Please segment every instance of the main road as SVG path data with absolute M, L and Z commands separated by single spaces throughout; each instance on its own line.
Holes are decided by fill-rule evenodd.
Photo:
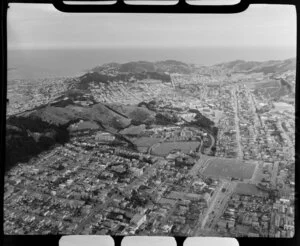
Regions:
M 200 155 L 200 158 L 189 171 L 189 174 L 193 176 L 195 176 L 200 172 L 204 171 L 204 169 L 208 166 L 209 162 L 212 158 L 205 155 Z
M 219 198 L 223 188 L 224 188 L 228 185 L 226 181 L 222 180 L 220 185 L 219 185 L 215 191 L 213 196 L 209 202 L 208 207 L 204 213 L 199 215 L 198 221 L 193 231 L 192 232 L 191 236 L 195 236 L 200 235 L 205 226 L 210 214 L 214 211 L 216 204 L 219 200 Z
M 237 158 L 239 159 L 243 159 L 243 153 L 240 141 L 241 138 L 240 133 L 239 121 L 238 112 L 238 99 L 236 93 L 237 95 L 237 90 L 236 86 L 235 86 L 232 92 L 233 97 L 233 101 L 234 115 L 236 135 L 237 148 L 238 152 Z
M 217 222 L 219 221 L 219 219 L 222 215 L 228 203 L 228 201 L 235 190 L 236 188 L 237 182 L 231 181 L 225 181 L 225 183 L 224 188 L 227 189 L 223 192 L 219 193 L 219 194 L 213 205 L 212 210 L 214 213 L 209 216 L 207 220 L 205 225 L 204 225 L 206 229 L 212 230 Z
M 214 226 L 217 222 L 220 216 L 222 215 L 226 205 L 231 195 L 234 191 L 236 186 L 236 182 L 234 182 L 227 180 L 222 180 L 220 185 L 215 192 L 211 200 L 207 209 L 204 214 L 199 216 L 199 219 L 197 224 L 192 233 L 192 236 L 199 236 L 203 234 L 203 232 L 208 233 L 206 232 L 211 232 L 214 230 L 212 230 Z M 225 189 L 225 191 L 221 190 Z

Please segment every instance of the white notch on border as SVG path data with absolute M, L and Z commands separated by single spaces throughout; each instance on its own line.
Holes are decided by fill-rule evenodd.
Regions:
M 239 246 L 239 242 L 235 238 L 223 237 L 189 237 L 184 241 L 183 246 L 224 246 Z
M 114 0 L 104 1 L 99 0 L 97 1 L 64 1 L 62 2 L 66 5 L 112 5 L 116 3 L 117 1 L 118 0 Z
M 59 246 L 113 246 L 115 245 L 114 240 L 111 236 L 93 235 L 71 235 L 69 236 L 62 236 L 59 241 Z
M 178 0 L 150 0 L 152 1 L 146 0 L 124 0 L 125 3 L 129 5 L 175 5 L 180 1 Z
M 121 246 L 178 246 L 174 237 L 158 236 L 125 236 L 122 240 L 121 242 Z
M 235 5 L 241 2 L 239 1 L 241 0 L 185 0 L 187 4 L 201 6 L 201 5 L 206 6 L 211 5 L 209 6 L 226 5 Z M 179 0 L 124 0 L 125 3 L 129 5 L 175 5 L 177 4 Z M 113 0 L 103 1 L 99 0 L 97 1 L 63 1 L 64 4 L 69 5 L 111 5 L 115 4 L 118 0 Z
M 192 5 L 198 5 L 208 6 L 208 5 L 212 6 L 223 5 L 235 5 L 241 2 L 241 0 L 185 0 L 187 4 Z

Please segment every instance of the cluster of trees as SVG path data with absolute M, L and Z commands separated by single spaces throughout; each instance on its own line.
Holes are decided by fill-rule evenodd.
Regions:
M 197 113 L 194 119 L 195 119 L 194 123 L 195 123 L 201 127 L 206 128 L 204 129 L 208 128 L 211 128 L 214 124 L 214 122 L 209 119 L 208 118 L 204 116 L 199 112 L 200 113 Z
M 144 75 L 148 76 L 146 78 L 158 80 L 161 80 L 163 82 L 171 82 L 171 78 L 170 75 L 166 74 L 162 72 L 148 72 Z
M 211 134 L 216 138 L 218 134 L 218 128 L 214 126 L 212 127 L 211 128 Z
M 131 72 L 135 73 L 146 72 L 151 71 L 149 72 L 154 72 L 156 69 L 153 63 L 145 61 L 139 61 L 137 62 L 130 62 L 122 64 L 121 65 L 119 69 L 120 72 Z
M 138 104 L 138 107 L 145 107 L 150 110 L 153 111 L 157 111 L 158 106 L 158 102 L 154 100 L 153 100 L 149 102 L 142 102 Z
M 49 149 L 56 144 L 62 144 L 69 141 L 69 133 L 66 126 L 59 126 L 53 125 L 43 121 L 39 118 L 35 117 L 20 117 L 12 116 L 7 120 L 7 124 L 6 139 L 6 157 L 5 164 L 6 171 L 13 167 L 16 163 L 21 162 L 28 162 L 30 158 L 41 153 L 42 152 Z M 29 132 L 37 132 L 41 134 L 37 141 Z
M 69 105 L 73 105 L 75 104 L 74 101 L 85 101 L 89 100 L 90 101 L 94 104 L 96 104 L 96 102 L 93 96 L 91 95 L 90 94 L 87 98 L 86 96 L 83 92 L 77 89 L 73 89 L 66 92 L 66 93 L 56 99 L 56 101 L 50 104 L 51 106 L 60 107 L 65 107 Z M 64 99 L 65 97 L 69 98 L 65 100 Z M 79 87 L 81 86 L 83 85 L 79 85 Z
M 160 125 L 168 125 L 173 124 L 178 122 L 179 120 L 178 116 L 175 114 L 170 113 L 166 112 L 162 113 L 157 113 L 155 117 L 156 119 L 156 123 Z
M 87 73 L 80 77 L 80 81 L 77 85 L 77 88 L 83 90 L 85 90 L 89 88 L 89 83 L 93 82 L 106 83 L 108 82 L 109 78 L 109 76 L 105 75 L 95 72 L 90 72 L 92 73 Z
M 168 73 L 181 73 L 188 74 L 192 72 L 192 69 L 185 63 L 179 61 L 173 60 L 168 60 L 164 61 L 160 61 L 156 63 L 158 70 L 170 72 Z
M 139 125 L 144 124 L 149 125 L 153 123 L 154 119 L 154 118 L 149 110 L 146 109 L 141 107 L 139 107 L 132 111 L 129 116 L 131 119 L 131 124 L 136 126 Z
M 141 197 L 137 191 L 136 190 L 132 190 L 131 197 L 131 201 L 137 206 L 143 207 L 148 203 L 149 199 L 145 197 Z
M 196 119 L 191 123 L 194 124 L 195 124 L 207 130 L 215 137 L 217 136 L 218 132 L 218 128 L 214 126 L 214 122 L 200 113 L 197 109 L 189 109 L 189 112 L 194 113 L 197 115 L 193 118 Z

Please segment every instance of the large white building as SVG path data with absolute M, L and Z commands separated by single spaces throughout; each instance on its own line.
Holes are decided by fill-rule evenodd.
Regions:
M 137 214 L 131 219 L 131 223 L 135 225 L 137 229 L 138 228 L 145 222 L 146 222 L 146 215 L 144 214 Z

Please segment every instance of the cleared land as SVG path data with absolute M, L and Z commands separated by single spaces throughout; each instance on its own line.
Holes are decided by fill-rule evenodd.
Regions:
M 125 130 L 120 131 L 120 134 L 129 135 L 138 135 L 143 131 L 145 130 L 145 126 L 146 125 L 142 124 L 138 126 L 131 126 L 127 128 L 123 129 Z
M 161 156 L 165 156 L 169 154 L 170 152 L 174 150 L 178 150 L 182 152 L 187 154 L 188 153 L 192 150 L 193 151 L 195 151 L 200 144 L 200 142 L 184 141 L 182 142 L 166 142 L 159 144 L 152 149 L 152 153 L 155 155 Z
M 295 107 L 293 105 L 282 102 L 274 102 L 275 110 L 282 111 L 290 110 L 291 111 L 295 109 Z
M 215 159 L 211 159 L 209 164 L 205 170 L 204 170 L 203 174 L 207 176 L 220 177 L 230 178 L 249 179 L 252 177 L 255 168 L 255 164 L 251 163 L 244 163 L 243 161 L 235 159 L 217 158 Z
M 163 140 L 160 138 L 144 137 L 139 137 L 141 138 L 137 138 L 133 140 L 134 144 L 135 144 L 139 147 L 150 147 L 155 144 L 156 144 Z
M 268 193 L 265 192 L 260 189 L 257 188 L 256 185 L 252 184 L 242 183 L 238 183 L 236 189 L 235 188 L 235 193 L 246 195 L 264 196 L 268 196 Z
M 90 121 L 82 121 L 84 122 L 80 122 L 69 127 L 70 131 L 74 131 L 87 130 L 99 129 L 99 125 L 97 123 Z

